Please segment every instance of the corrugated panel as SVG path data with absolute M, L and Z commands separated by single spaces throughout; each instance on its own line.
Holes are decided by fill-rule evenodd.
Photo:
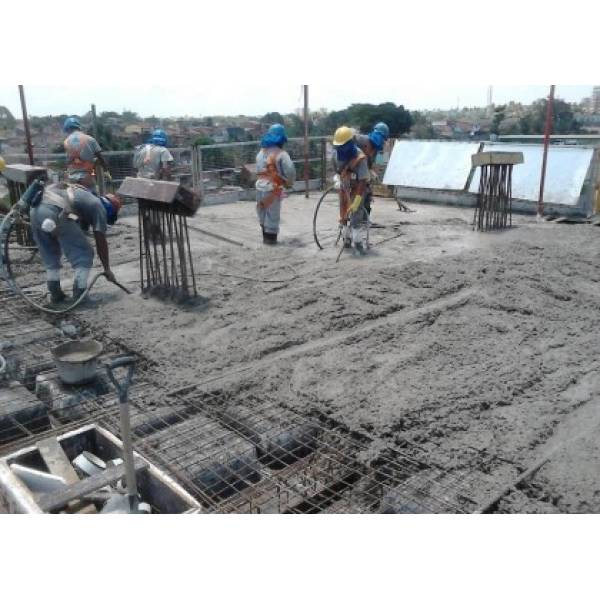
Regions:
M 548 156 L 544 197 L 544 202 L 576 207 L 579 202 L 582 187 L 593 156 L 593 149 L 587 148 L 550 146 Z M 522 152 L 524 156 L 524 164 L 515 166 L 513 171 L 512 188 L 514 198 L 537 201 L 539 193 L 543 149 L 543 145 L 511 144 L 504 143 L 498 144 L 485 143 L 484 150 L 489 151 L 493 149 L 511 152 Z M 476 171 L 470 188 L 470 192 L 478 192 L 479 175 Z
M 479 148 L 479 142 L 406 141 L 402 140 L 395 143 L 384 177 L 383 184 L 390 185 L 451 190 L 460 190 L 464 188 L 471 168 L 471 155 L 477 152 Z

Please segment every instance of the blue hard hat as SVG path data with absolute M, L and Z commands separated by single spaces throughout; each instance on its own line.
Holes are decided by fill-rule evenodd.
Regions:
M 285 129 L 283 125 L 278 123 L 275 123 L 269 127 L 268 133 L 273 135 L 278 136 L 282 139 L 284 143 L 287 142 L 288 139 L 286 135 Z
M 82 126 L 78 118 L 74 116 L 66 118 L 63 125 L 63 132 L 67 133 L 72 130 L 76 129 L 81 130 Z
M 378 130 L 374 130 L 368 134 L 368 137 L 373 146 L 377 149 L 378 152 L 382 151 L 385 143 L 385 138 L 383 134 Z
M 388 125 L 383 122 L 379 122 L 373 127 L 373 131 L 376 131 L 382 134 L 384 138 L 384 141 L 388 139 L 390 135 L 390 131 Z
M 149 141 L 153 144 L 166 147 L 168 144 L 168 139 L 167 135 L 165 131 L 161 129 L 155 129 L 152 133 Z

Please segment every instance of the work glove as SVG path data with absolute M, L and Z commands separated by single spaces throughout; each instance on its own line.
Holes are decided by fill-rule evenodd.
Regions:
M 333 178 L 334 189 L 336 190 L 340 190 L 341 186 L 341 181 L 340 176 L 339 174 L 335 174 Z
M 360 195 L 356 195 L 353 201 L 348 210 L 348 215 L 353 214 L 358 211 L 359 208 L 362 201 L 362 196 Z
M 370 179 L 372 183 L 376 183 L 379 181 L 379 177 L 376 171 L 372 169 L 370 171 Z

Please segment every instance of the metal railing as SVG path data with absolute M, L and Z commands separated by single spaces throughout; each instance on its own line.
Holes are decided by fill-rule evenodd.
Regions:
M 193 188 L 203 194 L 208 194 L 234 190 L 248 190 L 254 187 L 253 166 L 260 147 L 260 141 L 216 144 L 201 146 L 169 148 L 174 160 L 173 178 L 180 183 Z M 331 175 L 329 158 L 331 150 L 325 137 L 309 137 L 308 174 L 311 188 L 322 188 Z M 118 186 L 127 176 L 136 176 L 136 170 L 133 165 L 134 150 L 126 151 L 104 151 L 103 155 L 108 163 L 113 182 Z M 34 164 L 47 168 L 50 180 L 58 181 L 62 180 L 66 171 L 66 155 L 62 153 L 34 153 Z M 284 148 L 290 155 L 296 167 L 297 175 L 297 189 L 304 189 L 304 138 L 291 138 Z M 29 163 L 27 154 L 9 154 L 4 157 L 8 163 Z

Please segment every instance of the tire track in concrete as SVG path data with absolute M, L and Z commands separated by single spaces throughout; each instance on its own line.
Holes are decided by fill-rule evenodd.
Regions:
M 468 287 L 445 295 L 432 301 L 407 311 L 403 309 L 381 317 L 373 319 L 353 329 L 334 333 L 322 338 L 301 343 L 268 353 L 260 358 L 246 363 L 239 367 L 228 368 L 225 372 L 202 380 L 195 384 L 171 391 L 167 395 L 172 396 L 189 391 L 216 381 L 227 379 L 232 382 L 240 379 L 248 371 L 261 369 L 280 360 L 294 358 L 320 350 L 324 350 L 336 345 L 352 342 L 354 338 L 361 338 L 379 329 L 393 326 L 398 327 L 417 321 L 430 314 L 456 308 L 464 305 L 479 293 L 478 288 Z

